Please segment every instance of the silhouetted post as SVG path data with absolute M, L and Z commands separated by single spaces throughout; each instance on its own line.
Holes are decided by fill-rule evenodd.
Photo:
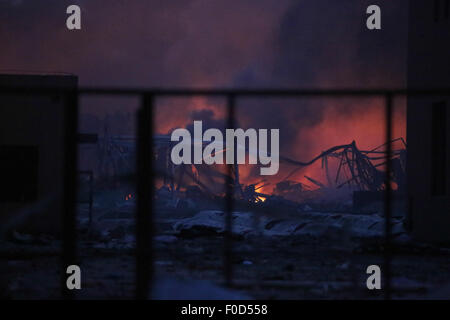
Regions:
M 227 167 L 228 171 L 226 187 L 227 187 L 226 194 L 225 222 L 224 237 L 224 267 L 225 285 L 231 288 L 232 284 L 233 271 L 232 254 L 232 216 L 234 204 L 234 192 L 235 186 L 232 178 L 233 168 L 233 164 L 228 164 Z M 227 111 L 228 115 L 227 122 L 227 128 L 234 129 L 235 125 L 234 123 L 235 103 L 235 95 L 227 95 Z M 236 147 L 234 151 L 236 154 Z
M 89 171 L 89 193 L 89 224 L 90 228 L 92 226 L 93 214 L 93 197 L 94 179 L 93 172 L 91 171 Z
M 392 193 L 391 180 L 392 164 L 391 160 L 392 156 L 392 143 L 391 145 L 392 137 L 392 93 L 386 93 L 385 109 L 386 137 L 387 142 L 386 151 L 387 157 L 385 177 L 385 200 L 384 204 L 385 220 L 385 233 L 384 256 L 384 268 L 381 270 L 384 275 L 384 292 L 386 301 L 391 299 L 391 226 Z
M 153 187 L 153 156 L 152 152 L 153 148 L 152 142 L 153 126 L 153 96 L 150 94 L 143 94 L 142 106 L 138 113 L 137 162 L 136 170 L 137 182 L 136 224 L 136 299 L 147 299 L 149 295 L 150 285 L 152 278 L 153 271 L 152 258 L 152 247 L 153 225 L 152 221 Z
M 63 206 L 62 245 L 62 267 L 61 282 L 62 295 L 64 299 L 75 299 L 74 291 L 68 289 L 66 284 L 67 276 L 66 271 L 68 266 L 78 264 L 77 259 L 76 219 L 76 204 L 78 184 L 77 174 L 78 126 L 78 93 L 75 89 L 64 93 L 64 105 L 65 109 L 64 116 L 64 127 L 65 131 L 64 136 L 64 183 Z

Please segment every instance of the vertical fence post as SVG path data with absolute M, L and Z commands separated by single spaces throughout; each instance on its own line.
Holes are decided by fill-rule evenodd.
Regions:
M 233 169 L 233 164 L 228 164 L 227 166 L 228 172 L 226 184 L 226 203 L 225 218 L 224 241 L 224 270 L 225 284 L 228 288 L 232 286 L 233 269 L 232 256 L 232 216 L 234 204 L 234 197 L 235 187 L 234 182 L 232 177 Z M 227 95 L 227 111 L 228 115 L 227 122 L 227 128 L 234 129 L 235 125 L 234 121 L 235 105 L 235 95 Z M 236 153 L 236 147 L 234 151 Z
M 152 256 L 152 247 L 153 225 L 152 217 L 153 193 L 153 102 L 154 98 L 153 95 L 147 93 L 142 96 L 142 105 L 138 113 L 137 151 L 136 158 L 137 193 L 136 214 L 136 290 L 135 294 L 136 298 L 142 300 L 148 298 L 149 294 L 153 271 Z
M 94 179 L 93 172 L 91 171 L 89 171 L 89 227 L 93 226 L 92 225 L 93 215 L 93 197 Z
M 69 290 L 66 285 L 66 270 L 69 265 L 77 264 L 76 214 L 77 182 L 77 156 L 78 146 L 77 142 L 78 120 L 78 91 L 74 89 L 64 93 L 64 177 L 63 211 L 62 224 L 62 229 L 61 282 L 62 295 L 64 299 L 74 299 L 75 295 L 73 290 Z
M 387 142 L 386 151 L 387 157 L 385 177 L 385 199 L 384 203 L 385 223 L 385 232 L 384 255 L 384 266 L 383 270 L 384 278 L 384 296 L 386 300 L 391 300 L 391 253 L 391 221 L 392 199 L 392 189 L 391 184 L 392 162 L 391 160 L 392 156 L 392 102 L 393 98 L 391 93 L 387 93 L 385 97 L 385 122 L 386 126 L 385 130 L 386 136 L 385 138 Z

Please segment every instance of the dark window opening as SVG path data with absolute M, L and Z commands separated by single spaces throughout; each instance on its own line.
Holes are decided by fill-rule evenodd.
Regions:
M 38 148 L 33 146 L 0 146 L 0 202 L 32 202 L 37 199 L 38 191 Z
M 447 130 L 446 126 L 447 122 L 447 107 L 446 102 L 442 101 L 443 102 L 434 103 L 432 107 L 432 183 L 432 195 L 439 196 L 446 194 L 446 167 L 447 161 L 446 138 Z

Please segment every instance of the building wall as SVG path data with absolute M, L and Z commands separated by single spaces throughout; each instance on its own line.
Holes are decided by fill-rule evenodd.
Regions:
M 449 196 L 450 184 L 450 98 L 445 96 L 415 97 L 408 97 L 407 126 L 408 159 L 407 163 L 408 179 L 409 216 L 412 233 L 418 239 L 435 242 L 450 242 L 450 200 Z M 427 88 L 450 87 L 450 12 L 445 0 L 410 0 L 408 63 L 408 85 L 409 89 L 420 88 Z M 445 105 L 446 113 L 445 119 L 436 120 L 436 107 L 440 104 Z M 445 183 L 445 193 L 436 192 L 435 187 L 437 179 Z M 439 158 L 444 164 L 445 168 L 437 165 Z M 446 152 L 446 157 L 440 152 L 436 152 L 437 148 Z M 433 121 L 433 111 L 435 115 Z
M 0 147 L 3 158 L 1 188 L 5 191 L 4 196 L 0 198 L 0 222 L 3 228 L 33 233 L 59 233 L 61 229 L 64 153 L 64 100 L 62 96 L 55 95 L 49 96 L 25 96 L 0 94 Z M 76 87 L 78 79 L 74 76 L 62 75 L 0 75 L 0 86 L 61 87 Z M 21 191 L 12 193 L 9 188 L 14 185 L 13 190 L 28 188 L 25 196 Z M 31 166 L 37 170 L 37 178 L 33 178 Z M 34 182 L 36 192 L 32 192 Z

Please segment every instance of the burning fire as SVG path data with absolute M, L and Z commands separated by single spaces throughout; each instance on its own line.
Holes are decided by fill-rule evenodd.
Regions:
M 133 199 L 133 195 L 130 193 L 125 196 L 125 201 L 128 201 Z
M 256 192 L 264 194 L 269 194 L 268 190 L 266 188 L 268 187 L 264 186 L 259 188 L 257 186 L 256 191 Z M 268 199 L 264 196 L 261 195 L 257 196 L 258 202 L 264 202 Z
M 261 196 L 258 196 L 257 199 L 262 202 L 265 202 L 266 200 L 266 198 Z
M 333 100 L 328 102 L 324 105 L 319 105 L 317 114 L 307 116 L 311 117 L 311 121 L 304 121 L 298 117 L 287 114 L 291 109 L 276 108 L 276 114 L 285 114 L 285 123 L 291 128 L 298 128 L 293 136 L 289 137 L 283 136 L 283 128 L 280 128 L 280 139 L 288 139 L 289 147 L 280 150 L 283 155 L 302 161 L 308 161 L 330 147 L 350 143 L 355 140 L 358 148 L 362 150 L 368 150 L 385 143 L 384 103 L 382 99 L 356 99 L 343 103 Z M 226 121 L 226 108 L 223 102 L 218 103 L 204 98 L 197 99 L 178 101 L 172 100 L 164 102 L 172 108 L 159 108 L 156 114 L 157 132 L 164 134 L 168 133 L 174 128 L 183 128 L 192 121 L 191 116 L 193 111 L 211 110 L 214 115 L 212 121 Z M 327 178 L 319 160 L 313 165 L 305 167 L 295 173 L 290 180 L 316 188 L 304 176 L 310 177 L 322 183 L 327 185 Z M 393 137 L 406 137 L 406 110 L 405 103 L 401 102 L 395 108 L 393 120 L 394 128 Z M 244 185 L 254 184 L 262 178 L 252 165 L 239 165 L 240 183 Z M 282 164 L 279 173 L 272 177 L 267 177 L 269 186 L 257 191 L 269 195 L 273 193 L 273 188 L 289 174 L 293 168 Z M 242 128 L 251 127 L 258 127 L 259 116 L 248 116 L 252 113 L 239 112 L 239 107 L 236 118 Z M 330 170 L 334 171 L 338 164 L 330 162 Z M 198 172 L 193 165 L 192 170 L 194 177 L 198 177 Z M 258 196 L 257 200 L 266 201 L 266 197 Z M 263 121 L 269 121 L 267 115 L 263 115 Z M 129 194 L 128 200 L 132 198 Z

